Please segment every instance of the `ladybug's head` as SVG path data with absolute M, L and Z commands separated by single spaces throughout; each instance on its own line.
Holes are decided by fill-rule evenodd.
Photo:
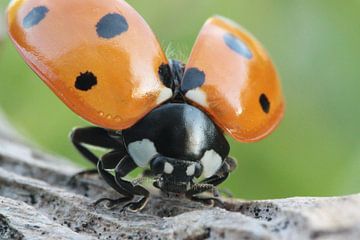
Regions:
M 192 187 L 194 178 L 200 177 L 202 173 L 202 166 L 200 162 L 187 161 L 171 158 L 161 156 L 157 156 L 151 161 L 150 166 L 152 171 L 155 175 L 159 176 L 154 183 L 154 186 L 166 192 L 171 192 L 180 193 L 188 191 Z

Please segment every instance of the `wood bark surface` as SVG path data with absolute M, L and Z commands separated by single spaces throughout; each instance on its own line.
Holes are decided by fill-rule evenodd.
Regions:
M 360 239 L 360 195 L 323 198 L 309 197 L 256 201 L 246 201 L 235 199 L 225 199 L 225 208 L 210 207 L 178 197 L 165 196 L 154 191 L 147 206 L 140 213 L 125 212 L 121 213 L 120 208 L 107 209 L 102 205 L 94 207 L 93 202 L 102 197 L 120 197 L 113 191 L 97 176 L 82 178 L 72 184 L 68 183 L 70 177 L 80 169 L 64 159 L 41 152 L 21 138 L 1 116 L 0 119 L 0 239 L 47 239 L 185 239 L 189 240 L 214 239 L 244 239 L 248 240 L 289 239 L 303 240 L 310 239 L 328 240 L 333 239 Z

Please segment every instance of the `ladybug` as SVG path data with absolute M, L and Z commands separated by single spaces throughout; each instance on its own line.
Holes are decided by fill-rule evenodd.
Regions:
M 99 173 L 110 186 L 123 196 L 118 199 L 101 199 L 97 202 L 107 201 L 110 206 L 127 203 L 124 207 L 134 211 L 142 209 L 148 201 L 149 191 L 136 181 L 131 182 L 123 178 L 136 168 L 145 168 L 153 177 L 153 185 L 163 191 L 169 193 L 182 194 L 195 201 L 217 200 L 216 195 L 209 197 L 198 195 L 204 192 L 215 192 L 216 186 L 223 182 L 236 165 L 235 160 L 228 156 L 230 147 L 224 136 L 225 132 L 240 142 L 255 142 L 269 135 L 279 123 L 284 113 L 284 100 L 278 76 L 269 56 L 257 40 L 236 23 L 221 16 L 215 16 L 207 20 L 200 33 L 187 63 L 167 59 L 152 31 L 141 16 L 123 0 L 76 0 L 72 1 L 56 0 L 12 0 L 7 11 L 8 32 L 18 51 L 32 69 L 69 108 L 95 126 L 73 130 L 71 140 L 82 155 L 96 166 Z M 99 158 L 90 150 L 89 145 L 109 149 L 108 153 Z

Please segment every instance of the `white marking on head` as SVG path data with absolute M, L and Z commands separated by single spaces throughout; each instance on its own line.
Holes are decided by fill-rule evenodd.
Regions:
M 204 107 L 209 107 L 207 100 L 207 97 L 205 92 L 199 88 L 195 88 L 195 89 L 190 90 L 185 94 L 186 98 L 187 98 L 199 104 Z
M 161 91 L 157 98 L 156 103 L 159 104 L 164 102 L 172 97 L 173 93 L 171 89 L 166 87 L 164 87 Z
M 174 169 L 173 165 L 169 164 L 171 163 L 165 162 L 164 167 L 164 172 L 167 174 L 171 174 L 172 173 Z
M 154 156 L 158 154 L 155 146 L 153 142 L 148 139 L 143 139 L 143 140 L 130 143 L 128 146 L 128 151 L 130 155 L 138 166 L 143 168 L 147 166 L 150 161 Z
M 187 176 L 193 176 L 195 173 L 195 163 L 190 165 L 187 167 L 187 168 L 186 172 Z
M 220 155 L 213 150 L 207 150 L 201 159 L 200 161 L 201 161 L 203 168 L 202 176 L 206 178 L 213 176 L 219 169 L 221 167 L 222 163 L 222 159 Z

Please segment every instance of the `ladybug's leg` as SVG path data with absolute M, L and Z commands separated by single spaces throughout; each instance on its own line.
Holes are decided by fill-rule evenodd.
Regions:
M 122 209 L 130 208 L 130 210 L 135 211 L 141 210 L 146 204 L 148 199 L 149 193 L 146 189 L 139 185 L 132 185 L 134 184 L 122 178 L 127 175 L 133 170 L 138 167 L 135 163 L 129 156 L 125 156 L 118 164 L 115 169 L 115 177 L 103 168 L 104 167 L 102 163 L 104 159 L 100 160 L 98 166 L 99 172 L 104 178 L 107 183 L 111 186 L 118 192 L 125 196 L 118 199 L 112 199 L 104 198 L 97 201 L 96 204 L 105 201 L 110 202 L 106 205 L 109 207 L 113 207 L 121 203 L 126 202 L 132 200 L 135 195 L 144 196 L 139 200 L 135 202 L 131 202 L 125 205 Z
M 115 199 L 103 198 L 96 201 L 95 204 L 96 205 L 102 202 L 106 201 L 109 203 L 106 205 L 109 209 L 121 203 L 129 201 L 133 199 L 134 195 L 134 194 L 129 191 L 118 184 L 115 178 L 107 169 L 104 163 L 104 162 L 113 161 L 113 159 L 121 159 L 118 164 L 122 166 L 122 170 L 125 172 L 129 173 L 130 172 L 137 167 L 137 166 L 132 163 L 132 161 L 129 161 L 129 157 L 127 156 L 123 156 L 121 153 L 114 151 L 103 156 L 99 161 L 97 165 L 98 171 L 99 173 L 107 183 L 108 184 L 115 190 L 119 193 L 124 196 L 118 199 Z
M 236 167 L 236 160 L 230 157 L 227 157 L 223 163 L 220 169 L 214 175 L 210 177 L 205 179 L 198 184 L 195 184 L 186 194 L 186 196 L 192 200 L 201 202 L 206 203 L 210 201 L 214 201 L 219 205 L 223 205 L 223 202 L 219 199 L 215 197 L 206 197 L 194 196 L 203 192 L 209 192 L 209 191 L 213 192 L 216 197 L 218 194 L 216 187 L 216 186 L 220 184 L 227 179 L 229 173 L 233 171 Z
M 195 196 L 198 194 L 208 191 L 212 191 L 216 190 L 215 186 L 211 184 L 195 184 L 192 188 L 185 193 L 186 197 L 194 201 L 200 202 L 207 205 L 210 205 L 215 202 L 217 206 L 218 205 L 223 206 L 223 202 L 218 198 L 214 197 L 207 197 Z
M 201 183 L 210 184 L 217 186 L 226 180 L 229 175 L 229 173 L 236 169 L 237 164 L 235 159 L 231 157 L 227 157 L 223 163 L 223 164 L 219 170 L 215 173 L 215 175 L 201 181 Z M 229 197 L 233 197 L 232 196 L 231 192 L 225 189 L 226 190 L 219 190 L 222 192 L 227 196 Z M 215 193 L 213 190 L 214 196 L 218 197 L 220 194 L 218 189 L 216 189 Z
M 72 142 L 77 149 L 85 158 L 96 166 L 99 160 L 100 159 L 83 144 L 109 149 L 114 149 L 123 151 L 125 155 L 126 151 L 124 145 L 120 142 L 109 136 L 108 131 L 102 128 L 98 127 L 87 127 L 85 128 L 78 128 L 73 130 L 70 137 Z M 113 168 L 118 164 L 116 162 Z
M 121 152 L 125 155 L 126 153 L 126 149 L 122 143 L 109 136 L 108 131 L 102 128 L 96 127 L 87 127 L 85 128 L 80 128 L 74 129 L 71 133 L 70 137 L 72 142 L 76 148 L 81 154 L 83 156 L 89 161 L 95 165 L 97 165 L 99 158 L 83 144 L 110 149 L 115 149 Z M 88 174 L 93 174 L 99 171 L 96 169 L 87 170 L 77 173 L 76 175 L 72 176 L 69 182 L 73 183 L 77 177 Z M 111 168 L 115 168 L 119 160 L 115 158 L 113 162 L 109 161 L 105 163 Z
M 137 167 L 137 166 L 131 157 L 127 157 L 126 161 L 123 162 L 123 161 L 119 163 L 115 169 L 115 179 L 118 185 L 125 189 L 134 196 L 134 195 L 143 196 L 137 201 L 131 202 L 127 204 L 123 207 L 123 211 L 124 210 L 128 208 L 132 211 L 138 211 L 142 209 L 146 204 L 148 200 L 150 194 L 148 190 L 145 189 L 145 188 L 138 184 L 127 181 L 123 179 L 129 172 Z M 129 167 L 127 166 L 131 166 L 131 170 Z
M 230 172 L 232 172 L 236 167 L 236 160 L 231 157 L 227 157 L 224 161 L 220 169 L 212 176 L 201 181 L 200 183 L 206 184 L 210 184 L 214 186 L 216 186 L 220 184 L 226 180 Z

